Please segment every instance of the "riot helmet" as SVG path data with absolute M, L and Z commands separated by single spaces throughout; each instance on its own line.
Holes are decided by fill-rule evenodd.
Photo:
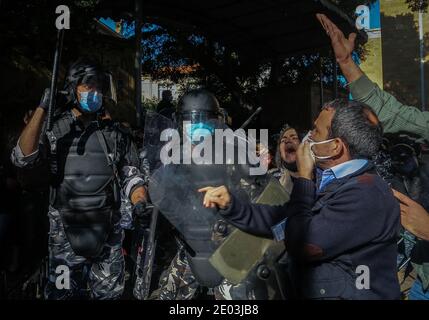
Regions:
M 225 122 L 222 110 L 219 105 L 219 102 L 213 94 L 205 89 L 195 89 L 187 92 L 179 99 L 176 118 L 179 126 L 190 140 L 194 142 L 195 141 L 194 137 L 199 137 L 210 134 L 214 134 L 214 129 L 222 128 Z
M 405 176 L 411 176 L 415 175 L 418 171 L 419 167 L 419 160 L 421 153 L 421 145 L 418 141 L 418 137 L 414 137 L 410 134 L 402 133 L 397 134 L 391 134 L 385 135 L 385 139 L 389 140 L 389 152 L 391 159 L 393 168 L 395 172 Z
M 103 100 L 106 99 L 116 102 L 116 91 L 115 91 L 111 74 L 105 72 L 101 67 L 101 66 L 91 60 L 79 59 L 70 66 L 66 77 L 64 90 L 67 96 L 68 102 L 78 106 L 81 111 L 85 113 L 94 113 L 102 110 Z

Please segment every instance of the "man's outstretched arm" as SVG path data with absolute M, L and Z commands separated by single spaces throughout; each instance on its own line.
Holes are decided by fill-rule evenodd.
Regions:
M 287 204 L 280 206 L 272 206 L 260 204 L 255 204 L 242 202 L 236 197 L 230 193 L 226 186 L 213 187 L 209 186 L 198 190 L 198 192 L 204 192 L 204 197 L 203 206 L 210 208 L 216 208 L 220 209 L 219 212 L 225 220 L 241 230 L 254 235 L 273 238 L 272 227 L 287 217 Z
M 390 94 L 382 90 L 366 76 L 356 63 L 352 60 L 352 53 L 355 47 L 356 33 L 351 33 L 347 39 L 343 33 L 325 14 L 317 14 L 317 18 L 327 33 L 331 40 L 332 47 L 341 70 L 348 83 L 353 99 L 365 103 L 371 107 L 378 116 L 384 127 L 386 133 L 405 131 L 417 134 L 429 140 L 429 112 L 423 112 L 412 106 L 407 106 L 403 104 Z

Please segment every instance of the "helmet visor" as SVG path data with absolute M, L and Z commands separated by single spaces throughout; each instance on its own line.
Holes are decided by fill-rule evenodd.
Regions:
M 84 75 L 77 85 L 84 85 L 92 91 L 96 91 L 102 94 L 104 99 L 117 103 L 116 87 L 115 87 L 112 75 L 109 73 L 89 73 Z
M 215 129 L 220 129 L 224 127 L 223 123 L 220 121 L 215 113 L 204 111 L 193 111 L 181 114 L 181 119 L 183 127 L 185 133 L 187 138 L 194 143 L 197 143 L 201 141 L 201 139 L 207 136 L 215 134 Z

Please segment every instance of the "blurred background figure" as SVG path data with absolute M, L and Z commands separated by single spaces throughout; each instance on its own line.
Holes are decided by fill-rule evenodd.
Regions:
M 156 111 L 163 116 L 168 118 L 173 120 L 173 116 L 176 111 L 175 105 L 172 103 L 173 99 L 172 92 L 169 90 L 164 90 L 162 93 L 162 98 L 158 105 L 157 106 Z

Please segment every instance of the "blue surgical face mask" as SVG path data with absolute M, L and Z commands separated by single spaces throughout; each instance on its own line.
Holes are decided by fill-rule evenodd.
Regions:
M 101 108 L 102 104 L 102 94 L 96 91 L 90 91 L 88 92 L 81 92 L 79 93 L 80 97 L 79 102 L 81 109 L 85 112 L 92 113 L 96 112 Z
M 188 138 L 192 143 L 196 143 L 200 142 L 200 137 L 205 137 L 211 135 L 215 133 L 214 127 L 209 124 L 205 123 L 197 123 L 191 124 L 189 123 L 185 125 L 185 131 Z

